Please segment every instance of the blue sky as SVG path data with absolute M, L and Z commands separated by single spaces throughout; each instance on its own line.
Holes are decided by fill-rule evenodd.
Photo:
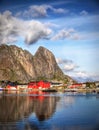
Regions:
M 79 81 L 88 81 L 99 80 L 99 68 L 98 70 L 99 62 L 99 50 L 98 52 L 99 46 L 99 4 L 98 0 L 52 0 L 48 1 L 42 0 L 6 0 L 1 0 L 0 3 L 0 44 L 14 44 L 20 47 L 29 51 L 34 55 L 39 46 L 43 46 L 53 52 L 56 58 L 57 62 L 65 74 L 69 75 L 70 76 Z

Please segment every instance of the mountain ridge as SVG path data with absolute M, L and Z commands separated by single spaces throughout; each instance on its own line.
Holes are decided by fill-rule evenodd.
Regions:
M 39 79 L 48 80 L 65 80 L 67 82 L 73 81 L 69 76 L 65 76 L 61 69 L 59 67 L 56 61 L 55 57 L 52 52 L 47 49 L 44 47 L 40 46 L 34 55 L 33 55 L 28 51 L 18 47 L 14 45 L 6 45 L 2 44 L 4 45 L 0 45 L 0 81 L 3 80 L 15 81 L 22 82 L 28 82 L 32 80 L 41 80 Z

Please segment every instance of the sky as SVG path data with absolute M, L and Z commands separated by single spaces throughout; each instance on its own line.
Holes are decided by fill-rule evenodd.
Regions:
M 48 49 L 55 55 L 57 63 L 65 74 L 70 76 L 79 82 L 94 81 L 99 81 L 99 25 L 99 1 L 97 0 L 1 0 L 0 3 L 0 44 L 4 44 L 13 45 L 13 44 L 27 50 L 33 54 L 33 56 L 39 47 L 39 46 L 43 46 Z

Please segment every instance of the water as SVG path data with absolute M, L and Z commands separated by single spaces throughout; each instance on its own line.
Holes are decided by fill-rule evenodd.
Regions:
M 5 93 L 1 92 L 0 95 L 0 130 L 99 130 L 99 94 L 89 94 L 65 93 L 51 93 L 33 92 L 28 94 L 26 93 L 22 93 L 16 94 L 16 92 L 10 93 Z

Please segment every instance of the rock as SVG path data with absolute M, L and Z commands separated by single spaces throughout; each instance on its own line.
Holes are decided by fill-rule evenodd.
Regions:
M 45 77 L 49 79 L 55 78 L 54 77 L 59 75 L 61 77 L 65 76 L 64 75 L 60 68 L 58 66 L 55 59 L 54 55 L 51 53 L 53 52 L 51 52 L 47 49 L 43 47 L 39 47 L 39 48 L 34 56 L 34 60 L 35 66 L 36 70 L 35 68 L 38 77 L 41 77 L 39 76 L 44 77 Z
M 13 81 L 17 81 L 22 83 L 26 83 L 32 80 L 36 80 L 40 79 L 47 80 L 51 80 L 55 79 L 56 80 L 60 80 L 67 79 L 68 81 L 72 80 L 73 81 L 70 77 L 64 75 L 64 74 L 59 67 L 56 62 L 55 57 L 52 53 L 52 52 L 47 49 L 43 47 L 39 47 L 37 51 L 34 56 L 30 53 L 29 52 L 18 47 L 14 45 L 9 45 L 11 46 L 5 45 L 0 45 L 0 80 L 6 80 Z

